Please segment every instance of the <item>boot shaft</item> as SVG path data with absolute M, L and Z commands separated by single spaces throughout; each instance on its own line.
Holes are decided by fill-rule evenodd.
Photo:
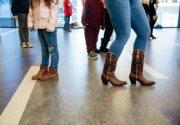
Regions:
M 145 55 L 143 51 L 139 49 L 138 49 L 134 50 L 134 51 L 132 55 L 132 62 L 131 66 L 132 64 L 131 68 L 131 72 L 135 75 L 142 75 L 143 71 L 144 59 Z
M 114 72 L 116 68 L 117 62 L 118 59 L 116 55 L 111 52 L 108 52 L 106 55 L 106 57 L 103 71 L 104 74 L 107 75 L 110 73 Z

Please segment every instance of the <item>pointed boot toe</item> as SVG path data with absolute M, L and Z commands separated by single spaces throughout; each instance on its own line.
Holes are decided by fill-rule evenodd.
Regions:
M 126 84 L 128 83 L 126 81 L 122 81 L 116 78 L 115 74 L 114 73 L 116 68 L 117 62 L 118 59 L 116 55 L 111 52 L 109 52 L 106 54 L 106 58 L 103 71 L 101 78 L 104 85 L 108 85 L 108 81 L 109 82 L 114 86 L 122 86 Z

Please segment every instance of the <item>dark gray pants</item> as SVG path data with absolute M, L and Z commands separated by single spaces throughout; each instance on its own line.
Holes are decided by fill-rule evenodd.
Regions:
M 19 35 L 21 43 L 21 45 L 24 41 L 26 44 L 29 43 L 29 31 L 28 27 L 27 20 L 28 13 L 18 13 L 18 17 L 19 29 Z

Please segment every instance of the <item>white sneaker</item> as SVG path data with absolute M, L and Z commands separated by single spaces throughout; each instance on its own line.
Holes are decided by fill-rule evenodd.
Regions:
M 28 47 L 25 43 L 24 41 L 21 45 L 22 48 L 27 48 Z
M 29 43 L 27 43 L 27 47 L 30 48 L 34 48 L 32 47 L 34 46 Z

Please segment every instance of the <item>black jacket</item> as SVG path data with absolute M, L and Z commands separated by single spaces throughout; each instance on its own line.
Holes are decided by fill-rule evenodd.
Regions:
M 12 0 L 12 5 L 11 10 L 13 14 L 13 15 L 17 15 L 19 13 L 28 13 L 29 11 L 29 7 L 30 1 L 28 0 Z

